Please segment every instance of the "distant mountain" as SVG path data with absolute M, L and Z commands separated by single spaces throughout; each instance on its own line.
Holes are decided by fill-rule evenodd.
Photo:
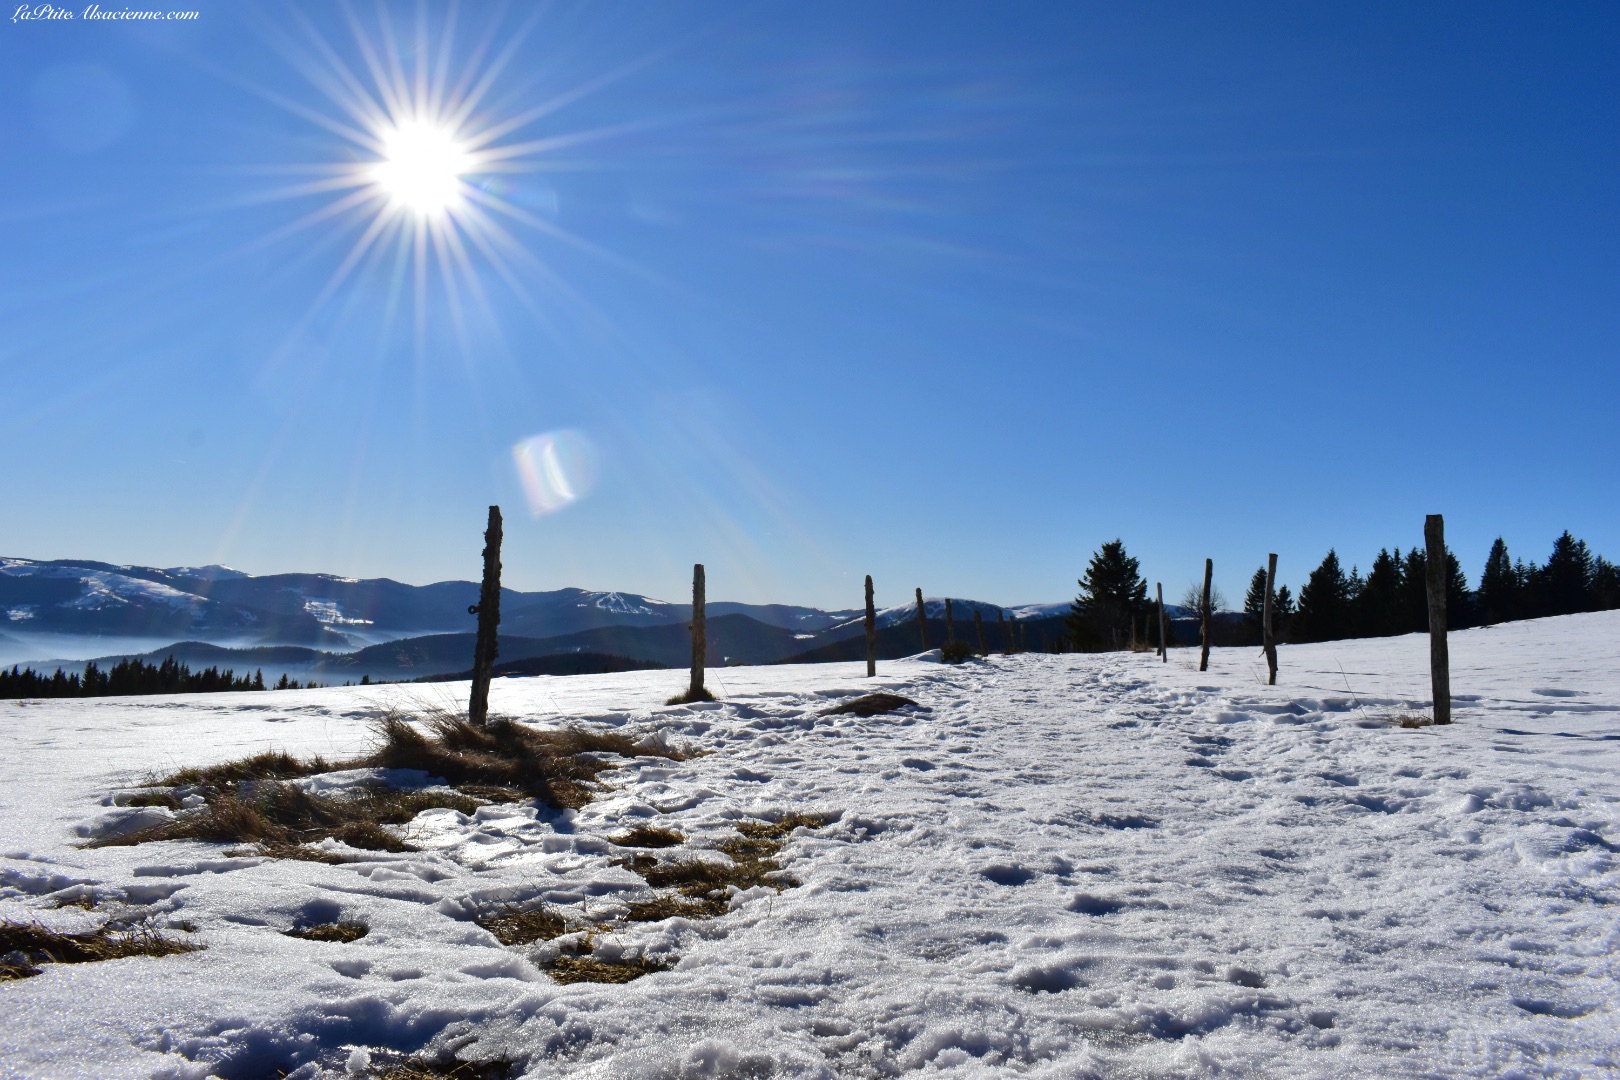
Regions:
M 475 618 L 466 609 L 477 600 L 479 586 L 467 580 L 414 586 L 387 579 L 356 579 L 323 574 L 250 575 L 225 566 L 155 568 L 88 561 L 0 558 L 0 642 L 12 656 L 33 645 L 41 657 L 110 653 L 96 658 L 103 667 L 129 655 L 156 662 L 170 655 L 194 668 L 214 666 L 329 682 L 412 678 L 465 671 L 469 665 Z M 689 661 L 691 608 L 632 593 L 566 588 L 541 592 L 502 591 L 500 661 L 507 664 L 536 657 L 591 654 L 642 664 L 678 666 Z M 864 611 L 718 601 L 706 605 L 711 663 L 775 663 L 848 639 L 864 639 Z M 992 629 L 1004 613 L 1034 624 L 1067 610 L 1067 603 L 1011 608 L 952 598 L 960 634 L 970 634 L 974 609 Z M 881 610 L 879 627 L 909 628 L 915 621 L 915 603 Z M 28 661 L 33 668 L 82 667 L 83 659 Z M 943 628 L 944 600 L 926 599 L 928 618 Z

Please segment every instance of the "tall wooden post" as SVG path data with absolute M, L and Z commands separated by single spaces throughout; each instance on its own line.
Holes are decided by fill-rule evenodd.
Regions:
M 981 612 L 977 606 L 973 610 L 973 618 L 977 642 L 978 652 L 982 655 L 988 654 Z
M 1012 646 L 1012 642 L 1008 626 L 1005 609 L 998 608 L 998 616 L 1000 627 L 1001 639 L 1003 643 L 1003 647 L 1002 651 L 1004 655 L 1010 655 L 1013 651 Z
M 1212 635 L 1212 559 L 1206 558 L 1206 563 L 1201 606 L 1201 648 L 1200 671 L 1207 671 Z
M 489 508 L 483 555 L 483 574 L 478 604 L 469 607 L 469 612 L 478 616 L 473 673 L 468 714 L 470 724 L 481 727 L 487 723 L 489 687 L 498 650 L 498 637 L 501 563 L 502 519 L 499 507 L 492 504 Z
M 924 599 L 920 586 L 916 590 L 917 621 L 923 650 L 927 651 L 930 647 L 927 625 Z
M 1447 633 L 1446 593 L 1448 563 L 1443 535 L 1443 515 L 1427 515 L 1425 524 L 1427 601 L 1431 646 L 1431 678 L 1433 698 L 1434 724 L 1451 724 L 1451 703 Z
M 694 564 L 691 635 L 692 653 L 688 698 L 695 701 L 705 699 L 704 672 L 706 657 L 706 592 L 705 569 L 703 564 Z
M 1018 618 L 1014 613 L 1008 621 L 1009 644 L 1008 649 L 1009 654 L 1015 653 L 1019 651 L 1020 626 Z
M 1167 663 L 1167 648 L 1166 621 L 1162 590 L 1162 582 L 1156 583 L 1158 616 L 1159 642 L 1159 654 L 1163 662 Z
M 1276 645 L 1273 630 L 1273 612 L 1277 554 L 1270 553 L 1268 559 L 1263 606 L 1262 623 L 1263 647 L 1269 670 L 1269 685 L 1275 685 L 1278 666 Z
M 867 672 L 867 677 L 871 678 L 876 676 L 876 629 L 873 581 L 871 575 L 865 575 L 865 625 Z
M 956 639 L 955 635 L 953 609 L 951 599 L 948 597 L 944 600 L 947 635 L 947 642 L 954 645 Z

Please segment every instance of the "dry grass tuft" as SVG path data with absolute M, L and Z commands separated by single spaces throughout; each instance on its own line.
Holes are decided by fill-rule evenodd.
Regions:
M 836 715 L 847 714 L 863 717 L 868 717 L 895 712 L 907 707 L 918 707 L 918 703 L 904 696 L 883 692 L 878 692 L 858 697 L 834 707 L 824 710 L 820 715 Z
M 1406 729 L 1416 729 L 1435 725 L 1432 717 L 1415 714 L 1410 714 L 1393 718 L 1400 727 Z
M 454 786 L 475 785 L 522 793 L 560 808 L 580 808 L 590 801 L 595 777 L 611 764 L 587 755 L 615 755 L 627 758 L 648 755 L 680 760 L 682 755 L 673 751 L 638 746 L 630 736 L 615 732 L 592 732 L 577 728 L 536 730 L 509 720 L 497 720 L 480 729 L 458 716 L 439 714 L 428 717 L 425 731 L 399 716 L 386 717 L 379 726 L 383 744 L 363 764 L 376 767 L 422 769 Z
M 181 802 L 171 789 L 159 791 L 149 791 L 137 793 L 125 799 L 122 805 L 136 807 L 160 806 L 177 811 L 181 809 Z
M 321 942 L 349 943 L 364 937 L 369 933 L 369 926 L 363 922 L 344 921 L 301 927 L 295 927 L 283 932 L 287 936 Z
M 345 862 L 341 855 L 304 846 L 330 837 L 365 850 L 408 851 L 412 848 L 384 826 L 405 824 L 426 808 L 448 808 L 471 814 L 482 801 L 514 801 L 533 797 L 559 808 L 580 808 L 593 798 L 597 774 L 613 766 L 608 756 L 683 758 L 681 752 L 640 746 L 627 734 L 576 729 L 538 730 L 501 718 L 479 728 L 454 713 L 430 712 L 418 723 L 394 713 L 378 724 L 379 744 L 369 756 L 345 762 L 297 758 L 277 750 L 207 768 L 182 770 L 160 782 L 170 787 L 185 785 L 200 788 L 208 805 L 170 821 L 119 837 L 93 841 L 90 846 L 129 845 L 161 840 L 184 839 L 256 844 L 258 854 L 331 863 Z M 413 769 L 446 779 L 459 792 L 409 792 L 377 785 L 340 798 L 316 795 L 283 781 L 324 772 L 362 768 Z M 152 794 L 144 804 L 180 807 L 172 791 Z
M 517 1073 L 516 1063 L 506 1058 L 485 1062 L 442 1061 L 408 1058 L 385 1065 L 372 1074 L 378 1080 L 507 1080 Z
M 526 910 L 512 905 L 496 913 L 476 920 L 477 924 L 492 933 L 502 945 L 511 946 L 529 944 L 538 940 L 551 940 L 566 932 L 566 921 L 562 914 L 542 903 Z
M 344 766 L 328 764 L 319 756 L 309 759 L 298 759 L 283 751 L 267 751 L 249 757 L 204 768 L 188 768 L 177 771 L 155 785 L 172 787 L 195 785 L 215 787 L 255 780 L 275 780 L 299 778 L 333 770 Z
M 146 923 L 118 931 L 105 926 L 91 932 L 78 934 L 63 934 L 35 924 L 7 922 L 0 922 L 0 981 L 14 980 L 41 974 L 39 965 L 47 963 L 86 963 L 136 956 L 163 956 L 200 950 L 201 946 L 167 937 Z
M 620 847 L 645 848 L 664 848 L 677 846 L 685 842 L 686 837 L 678 831 L 664 827 L 643 825 L 635 827 L 616 837 L 609 837 L 610 842 Z
M 691 704 L 701 702 L 711 702 L 716 700 L 712 693 L 705 688 L 694 693 L 689 690 L 676 695 L 666 700 L 665 705 L 670 706 Z
M 412 848 L 383 826 L 407 823 L 423 810 L 444 807 L 470 814 L 479 804 L 476 800 L 453 792 L 405 792 L 382 787 L 367 788 L 357 795 L 339 798 L 313 794 L 289 783 L 263 782 L 248 788 L 235 787 L 216 793 L 205 807 L 164 823 L 116 837 L 92 841 L 89 846 L 127 846 L 162 840 L 189 839 L 231 843 L 257 843 L 262 854 L 285 856 L 287 850 L 332 837 L 355 848 L 401 852 Z M 299 856 L 311 861 L 333 861 L 333 855 L 308 849 Z
M 626 983 L 649 973 L 666 970 L 669 965 L 643 957 L 610 962 L 591 956 L 559 956 L 547 966 L 547 973 L 559 983 L 593 982 L 619 984 Z
M 655 921 L 667 917 L 712 918 L 729 911 L 729 890 L 733 885 L 742 891 L 762 885 L 780 891 L 801 884 L 783 871 L 776 858 L 789 834 L 799 827 L 820 828 L 827 820 L 819 815 L 793 814 L 774 822 L 752 821 L 738 824 L 738 834 L 721 842 L 715 850 L 725 856 L 724 860 L 699 856 L 663 861 L 649 855 L 635 855 L 622 864 L 642 877 L 652 888 L 673 890 L 678 896 L 667 895 L 630 905 L 630 921 Z

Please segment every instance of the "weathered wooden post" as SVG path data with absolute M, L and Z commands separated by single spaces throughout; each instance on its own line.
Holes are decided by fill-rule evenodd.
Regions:
M 1156 583 L 1158 616 L 1159 642 L 1159 654 L 1163 662 L 1167 663 L 1167 648 L 1166 621 L 1162 590 L 1162 582 Z
M 865 575 L 865 626 L 867 669 L 867 677 L 871 678 L 876 676 L 876 629 L 873 581 L 871 575 Z
M 923 650 L 927 651 L 930 647 L 926 618 L 925 604 L 922 591 L 919 586 L 916 591 L 917 620 Z
M 1009 635 L 1008 642 L 1008 653 L 1012 654 L 1019 651 L 1020 626 L 1018 618 L 1014 613 L 1008 621 L 1008 631 Z
M 478 615 L 473 672 L 468 714 L 471 725 L 482 727 L 487 723 L 489 688 L 492 671 L 498 652 L 498 639 L 502 529 L 501 511 L 497 505 L 490 505 L 483 554 L 483 574 L 478 604 L 469 606 L 469 613 Z
M 984 655 L 988 653 L 985 637 L 981 611 L 977 606 L 973 608 L 973 617 L 979 655 Z
M 1001 638 L 1003 645 L 1002 651 L 1004 655 L 1009 655 L 1013 652 L 1010 632 L 1008 626 L 1005 609 L 998 608 L 998 615 Z
M 686 697 L 693 701 L 703 700 L 708 697 L 704 684 L 704 671 L 706 659 L 706 593 L 705 569 L 703 564 L 694 564 L 691 635 L 692 653 L 689 690 Z
M 1212 559 L 1206 558 L 1206 564 L 1201 605 L 1201 648 L 1200 671 L 1207 671 L 1212 635 Z
M 954 619 L 951 599 L 947 596 L 944 601 L 945 609 L 945 615 L 947 634 L 947 643 L 954 644 L 956 640 L 954 626 Z
M 1277 560 L 1277 553 L 1270 553 L 1268 560 L 1262 618 L 1263 647 L 1269 670 L 1269 685 L 1275 685 L 1278 666 L 1277 652 L 1273 630 L 1273 615 L 1275 580 Z
M 1443 515 L 1427 515 L 1425 524 L 1427 601 L 1429 621 L 1434 724 L 1451 724 L 1451 704 L 1447 631 L 1446 592 L 1448 563 L 1443 535 Z

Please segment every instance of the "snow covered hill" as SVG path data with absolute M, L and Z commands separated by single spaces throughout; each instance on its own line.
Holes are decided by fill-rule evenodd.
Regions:
M 84 838 L 171 811 L 124 804 L 143 778 L 272 748 L 344 758 L 365 749 L 379 714 L 423 704 L 408 694 L 465 695 L 465 685 L 0 704 L 0 918 L 76 931 L 143 916 L 202 951 L 69 965 L 1 985 L 0 1073 L 22 1077 L 367 1076 L 392 1052 L 512 1062 L 527 1077 L 1568 1077 L 1610 1075 L 1620 1064 L 1616 951 L 1620 936 L 1620 611 L 1470 630 L 1452 635 L 1454 726 L 1401 728 L 1427 706 L 1427 641 L 1419 636 L 1282 647 L 1280 685 L 1268 688 L 1256 649 L 1215 649 L 1209 673 L 1196 672 L 1196 653 L 1005 656 L 949 668 L 922 658 L 882 663 L 875 681 L 858 664 L 722 669 L 710 675 L 720 703 L 666 708 L 681 672 L 497 680 L 493 708 L 543 726 L 570 719 L 709 752 L 680 762 L 645 756 L 601 775 L 611 788 L 578 812 L 518 804 L 427 811 L 399 832 L 418 850 L 388 854 L 328 845 L 336 864 L 229 855 L 225 845 L 186 841 L 85 850 Z M 627 905 L 649 895 L 613 838 L 637 823 L 676 829 L 693 850 L 790 813 L 825 815 L 827 825 L 793 831 L 779 857 L 799 887 L 735 891 L 720 918 L 626 921 Z M 474 919 L 543 897 L 578 929 L 554 941 L 507 948 Z M 542 969 L 567 941 L 607 960 L 640 956 L 656 971 L 624 984 L 556 983 Z M 921 708 L 866 718 L 823 710 L 878 687 L 915 698 Z M 365 922 L 370 933 L 349 944 L 285 936 L 297 923 Z

